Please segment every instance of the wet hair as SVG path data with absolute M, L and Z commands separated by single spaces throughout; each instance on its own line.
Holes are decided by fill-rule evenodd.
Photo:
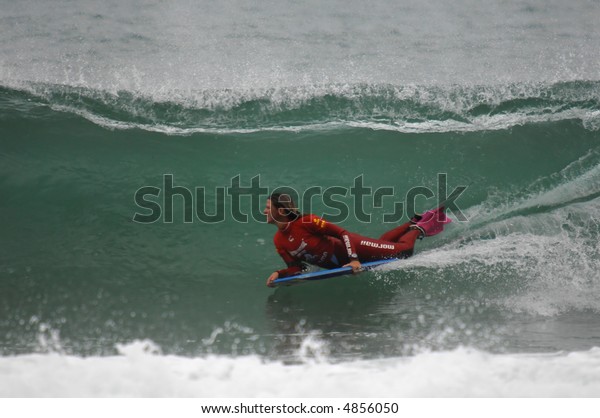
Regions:
M 280 208 L 284 209 L 284 214 L 288 220 L 292 221 L 297 219 L 302 216 L 297 207 L 293 199 L 289 194 L 283 193 L 272 193 L 269 197 L 272 205 L 279 209 Z

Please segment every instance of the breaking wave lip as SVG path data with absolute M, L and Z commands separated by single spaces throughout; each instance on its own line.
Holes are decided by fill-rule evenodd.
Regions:
M 181 92 L 138 92 L 97 90 L 83 86 L 52 85 L 21 82 L 3 88 L 26 94 L 25 100 L 33 100 L 56 111 L 75 114 L 107 129 L 138 129 L 174 135 L 191 135 L 196 133 L 243 134 L 274 131 L 283 132 L 323 131 L 342 129 L 367 129 L 414 133 L 471 132 L 509 129 L 514 126 L 566 120 L 580 120 L 585 129 L 595 131 L 600 129 L 600 82 L 573 82 L 550 84 L 525 84 L 501 86 L 452 86 L 328 85 L 249 90 L 230 89 Z

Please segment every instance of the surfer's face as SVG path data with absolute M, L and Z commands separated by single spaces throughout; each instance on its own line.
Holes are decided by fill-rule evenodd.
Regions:
M 279 209 L 274 205 L 272 204 L 271 199 L 267 199 L 266 202 L 266 206 L 263 212 L 266 216 L 266 219 L 267 223 L 272 224 L 277 222 L 281 222 L 285 217 L 281 214 Z

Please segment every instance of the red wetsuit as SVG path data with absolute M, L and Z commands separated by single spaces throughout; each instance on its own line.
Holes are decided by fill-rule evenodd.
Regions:
M 289 267 L 278 271 L 280 278 L 300 273 L 302 269 L 302 261 L 325 268 L 336 268 L 348 263 L 353 258 L 358 258 L 359 261 L 363 262 L 395 257 L 403 258 L 412 255 L 414 244 L 420 233 L 420 230 L 409 230 L 410 221 L 384 234 L 378 240 L 352 233 L 315 215 L 309 214 L 290 222 L 284 230 L 278 230 L 274 237 L 274 243 L 277 251 Z

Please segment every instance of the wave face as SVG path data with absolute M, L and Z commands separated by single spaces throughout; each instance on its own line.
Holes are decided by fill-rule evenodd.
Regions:
M 309 3 L 220 7 L 204 2 L 149 2 L 141 12 L 128 3 L 106 6 L 55 0 L 51 12 L 27 1 L 2 5 L 0 58 L 0 367 L 16 377 L 45 368 L 73 373 L 85 369 L 100 378 L 105 368 L 126 371 L 157 367 L 157 379 L 182 369 L 190 378 L 176 384 L 174 395 L 215 394 L 204 387 L 235 387 L 243 397 L 262 394 L 240 390 L 228 376 L 204 375 L 211 366 L 266 377 L 276 383 L 289 373 L 327 381 L 332 389 L 350 374 L 383 381 L 407 396 L 518 396 L 510 382 L 531 396 L 575 395 L 598 387 L 587 371 L 596 369 L 600 340 L 600 84 L 597 21 L 600 4 L 527 1 L 481 6 L 469 1 L 408 6 L 386 1 L 365 8 L 361 2 L 345 2 L 344 8 Z M 272 291 L 263 285 L 269 274 L 283 265 L 270 243 L 274 231 L 261 214 L 266 195 L 281 186 L 297 190 L 303 211 L 320 214 L 354 232 L 377 237 L 418 211 L 432 207 L 441 196 L 464 187 L 449 215 L 456 220 L 441 234 L 418 242 L 414 257 L 361 275 Z M 451 391 L 445 380 L 432 389 L 395 381 L 398 375 L 427 375 L 451 362 L 481 384 L 482 391 Z M 0 392 L 22 395 L 90 394 L 88 385 L 61 387 L 36 374 L 32 391 L 0 377 Z M 132 395 L 123 379 L 106 395 Z M 589 386 L 549 384 L 570 379 L 591 382 Z M 514 374 L 499 373 L 505 363 L 514 366 Z M 368 190 L 363 198 L 356 195 L 357 183 Z M 466 375 L 450 371 L 448 383 Z M 334 206 L 323 197 L 335 190 Z M 161 387 L 145 387 L 151 393 L 164 393 Z
M 126 92 L 112 93 L 72 87 L 31 84 L 20 89 L 4 87 L 2 103 L 2 176 L 5 252 L 2 259 L 10 296 L 2 304 L 6 354 L 37 350 L 41 327 L 57 331 L 67 353 L 79 354 L 113 353 L 115 344 L 131 339 L 150 338 L 170 354 L 256 354 L 293 360 L 299 340 L 314 332 L 326 336 L 332 359 L 408 355 L 427 349 L 453 349 L 461 344 L 498 352 L 523 349 L 549 351 L 572 347 L 587 349 L 598 343 L 593 328 L 600 309 L 599 244 L 600 151 L 598 127 L 598 83 L 571 82 L 544 86 L 417 88 L 405 99 L 398 94 L 413 87 L 371 86 L 329 86 L 330 95 L 299 93 L 299 89 L 262 93 L 266 99 L 249 98 L 248 92 L 228 93 L 202 102 L 188 97 L 185 105 L 155 101 Z M 395 199 L 384 199 L 380 208 L 365 198 L 368 224 L 352 210 L 338 220 L 350 230 L 375 236 L 395 226 L 384 216 L 416 186 L 427 187 L 438 196 L 440 173 L 445 175 L 448 190 L 468 186 L 457 201 L 461 212 L 445 234 L 419 242 L 415 257 L 363 277 L 265 293 L 263 279 L 281 264 L 270 244 L 271 229 L 260 214 L 267 191 L 255 190 L 237 205 L 229 193 L 235 183 L 248 188 L 255 179 L 266 190 L 288 185 L 301 193 L 315 186 L 351 188 L 358 177 L 370 188 L 393 187 Z M 134 215 L 148 213 L 134 198 L 140 187 L 155 187 L 163 197 L 168 174 L 174 187 L 203 190 L 203 198 L 174 196 L 169 220 L 165 200 L 155 199 L 165 210 L 153 223 L 139 224 Z M 306 210 L 329 216 L 337 213 L 321 199 L 303 200 Z M 224 216 L 218 223 L 203 223 L 197 212 L 216 213 L 219 207 Z M 563 336 L 574 317 L 587 324 L 573 337 Z M 375 108 L 397 120 L 376 122 Z M 422 209 L 435 203 L 422 197 L 415 202 Z M 351 210 L 355 202 L 350 194 L 340 200 Z M 553 332 L 534 331 L 548 321 L 552 323 Z M 241 223 L 235 209 L 248 216 Z M 232 105 L 233 96 L 247 98 Z

